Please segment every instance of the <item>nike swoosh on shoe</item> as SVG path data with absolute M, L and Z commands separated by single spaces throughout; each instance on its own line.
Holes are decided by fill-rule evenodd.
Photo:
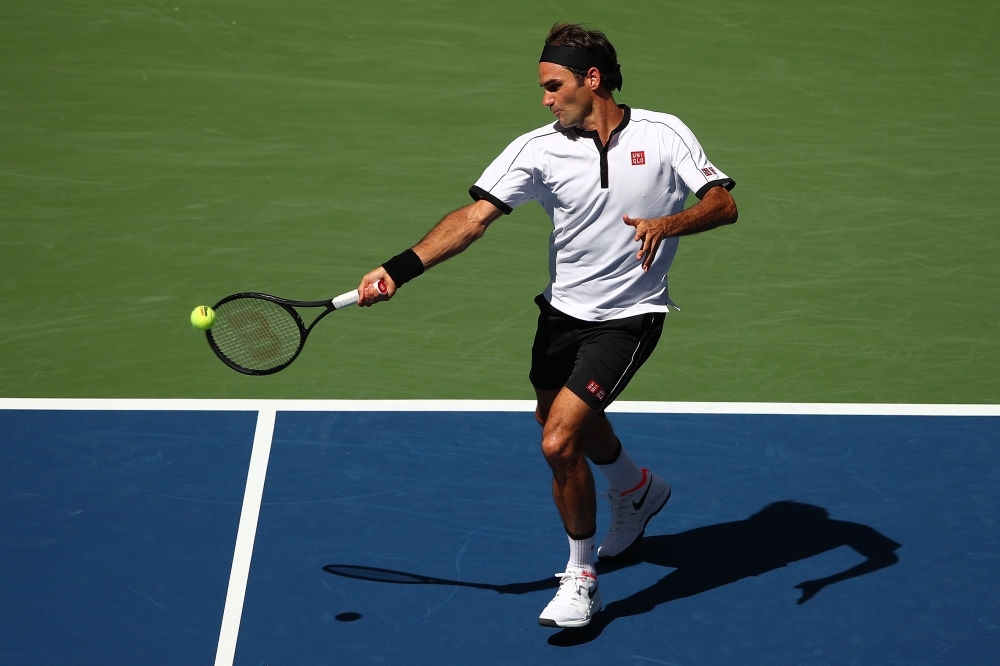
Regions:
M 633 501 L 632 504 L 634 510 L 639 511 L 643 506 L 649 491 L 652 485 L 652 478 L 646 488 L 644 493 L 638 503 Z

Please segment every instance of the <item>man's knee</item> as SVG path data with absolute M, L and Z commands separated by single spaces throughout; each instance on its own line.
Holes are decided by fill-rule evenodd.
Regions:
M 562 433 L 558 432 L 543 432 L 541 444 L 542 453 L 548 462 L 556 465 L 568 461 L 573 457 L 574 447 L 572 441 Z
M 543 454 L 550 465 L 557 466 L 568 463 L 583 454 L 583 441 L 582 424 L 568 423 L 557 414 L 548 414 L 543 427 L 541 446 Z

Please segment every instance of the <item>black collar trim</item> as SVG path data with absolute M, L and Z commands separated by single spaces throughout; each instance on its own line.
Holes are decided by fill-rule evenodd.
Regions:
M 613 129 L 609 137 L 608 144 L 614 135 L 623 131 L 630 121 L 631 109 L 626 105 L 620 103 L 619 108 L 623 110 L 624 116 L 622 120 L 615 129 Z M 599 133 L 595 130 L 586 130 L 579 128 L 573 128 L 576 134 L 581 137 L 600 140 Z

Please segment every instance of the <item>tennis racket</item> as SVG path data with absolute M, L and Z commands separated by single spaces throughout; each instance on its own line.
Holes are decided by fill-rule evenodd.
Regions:
M 351 290 L 330 300 L 314 301 L 296 301 L 254 292 L 233 294 L 219 301 L 213 308 L 215 316 L 212 326 L 206 332 L 208 342 L 215 354 L 230 368 L 247 375 L 268 375 L 280 371 L 293 362 L 302 350 L 308 335 L 318 322 L 332 312 L 358 303 L 358 290 Z M 319 313 L 307 327 L 298 309 L 321 309 Z M 388 290 L 384 281 L 380 280 L 374 286 L 384 296 Z

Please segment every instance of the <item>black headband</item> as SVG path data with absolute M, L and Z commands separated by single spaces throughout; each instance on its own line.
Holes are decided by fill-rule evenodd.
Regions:
M 618 74 L 620 79 L 620 65 L 612 63 L 600 53 L 564 46 L 546 45 L 543 49 L 539 62 L 548 62 L 587 72 L 591 67 L 595 67 L 603 73 L 609 75 Z M 621 81 L 616 90 L 621 90 Z

